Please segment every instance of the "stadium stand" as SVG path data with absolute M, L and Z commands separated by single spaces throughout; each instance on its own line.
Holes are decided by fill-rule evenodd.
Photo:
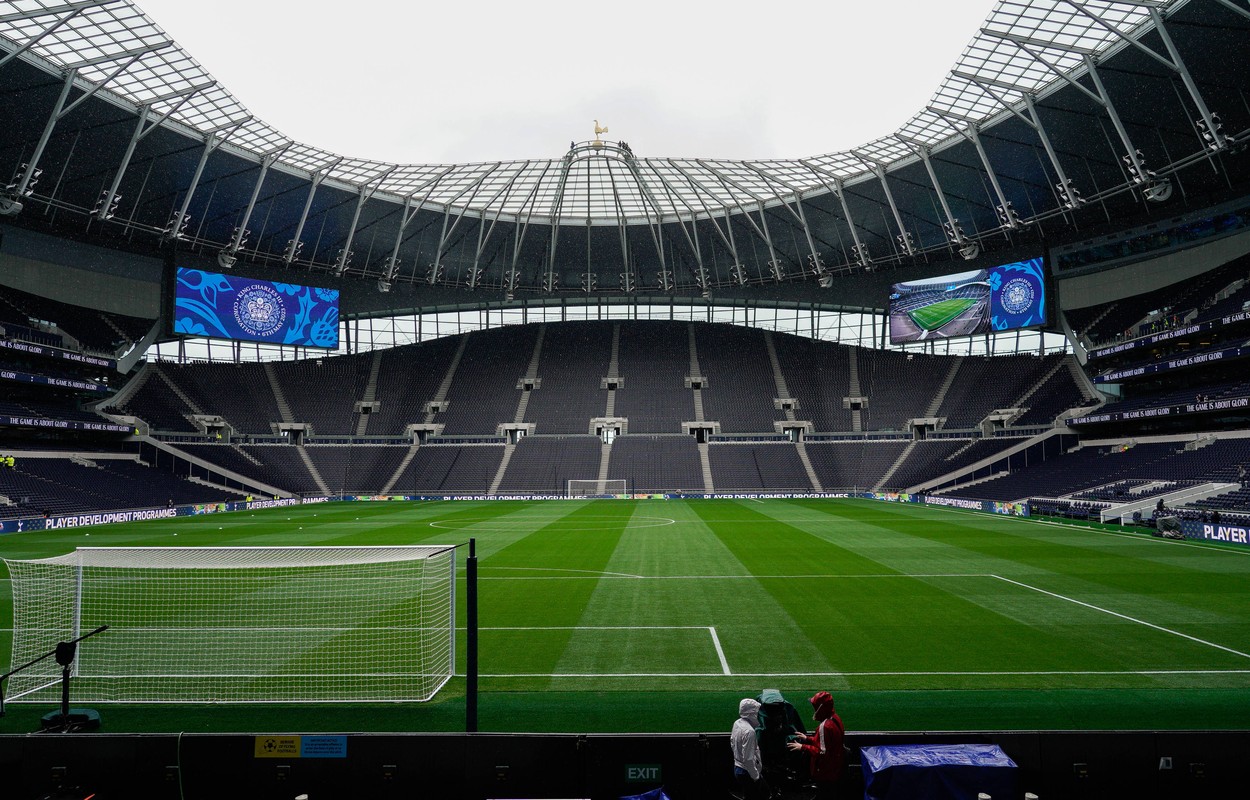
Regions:
M 955 359 L 948 357 L 859 348 L 857 354 L 859 365 L 858 372 L 863 394 L 868 398 L 869 404 L 863 414 L 866 430 L 902 430 L 909 419 L 924 417 L 937 387 L 941 386 Z M 925 388 L 917 392 L 917 387 Z
M 564 436 L 526 436 L 516 446 L 498 488 L 499 492 L 505 494 L 518 493 L 565 494 L 568 480 L 593 480 L 598 476 L 602 441 L 596 436 L 584 434 Z
M 681 433 L 680 422 L 695 420 L 693 393 L 683 385 L 690 366 L 687 323 L 651 322 L 644 324 L 622 324 L 619 349 L 619 372 L 625 383 L 616 392 L 616 416 L 629 418 L 629 433 Z
M 525 376 L 539 332 L 539 325 L 526 325 L 513 328 L 488 330 L 471 335 L 448 392 L 448 408 L 434 416 L 434 422 L 443 424 L 445 435 L 476 435 L 496 433 L 499 423 L 513 423 L 522 392 L 517 383 Z
M 151 468 L 134 460 L 106 458 L 91 460 L 80 457 L 64 458 L 29 457 L 17 452 L 15 468 L 0 470 L 0 496 L 8 497 L 10 504 L 0 504 L 0 518 L 69 514 L 101 510 L 117 510 L 220 501 L 228 494 L 225 490 L 192 483 L 172 474 Z
M 522 418 L 540 434 L 588 434 L 590 419 L 606 414 L 607 392 L 600 386 L 607 370 L 613 328 L 619 326 L 621 387 L 616 390 L 614 414 L 628 419 L 628 433 L 680 433 L 682 423 L 696 420 L 692 391 L 684 385 L 690 371 L 689 330 L 709 354 L 698 361 L 708 385 L 702 390 L 703 419 L 720 423 L 723 433 L 771 433 L 786 413 L 775 408 L 777 384 L 761 331 L 719 324 L 622 321 L 547 324 L 533 389 Z M 270 435 L 276 422 L 311 423 L 314 435 L 354 435 L 362 421 L 355 407 L 364 395 L 375 357 L 370 353 L 261 365 L 149 365 L 119 412 L 142 418 L 157 431 L 193 432 L 192 414 L 220 415 L 239 433 Z M 371 436 L 401 436 L 409 423 L 430 421 L 423 408 L 436 395 L 463 344 L 442 411 L 431 418 L 447 436 L 496 435 L 499 423 L 513 423 L 522 393 L 518 386 L 533 352 L 539 326 L 533 325 L 432 341 L 382 351 L 377 376 L 377 410 L 368 415 L 366 431 Z M 995 408 L 1011 407 L 1036 385 L 1041 387 L 1023 405 L 1029 410 L 1016 424 L 1049 424 L 1057 413 L 1087 401 L 1058 356 L 1006 356 L 980 360 L 856 348 L 862 391 L 869 399 L 863 430 L 901 430 L 909 419 L 925 415 L 954 364 L 959 369 L 939 411 L 949 428 L 972 428 Z M 799 403 L 795 419 L 813 422 L 813 432 L 851 432 L 852 416 L 844 401 L 850 391 L 847 374 L 851 348 L 835 343 L 774 334 L 778 364 L 787 389 Z M 287 406 L 285 415 L 274 392 L 275 383 Z
M 1213 296 L 1234 281 L 1245 278 L 1250 267 L 1250 259 L 1240 258 L 1221 265 L 1194 278 L 1126 299 L 1068 312 L 1070 324 L 1097 346 L 1177 326 L 1190 319 L 1198 316 L 1200 306 L 1214 307 Z M 1150 319 L 1153 314 L 1160 325 L 1153 327 Z M 1084 329 L 1078 327 L 1078 322 L 1086 325 Z M 1144 325 L 1144 329 L 1135 326 Z
M 376 393 L 380 403 L 379 409 L 369 415 L 367 432 L 373 435 L 402 435 L 406 425 L 421 422 L 425 419 L 424 404 L 435 396 L 461 343 L 462 337 L 457 336 L 383 350 Z
M 110 354 L 141 339 L 156 321 L 105 312 L 60 302 L 9 287 L 0 287 L 0 324 L 11 322 L 26 325 L 30 331 L 42 334 L 43 343 L 59 347 L 66 345 L 63 334 L 68 335 L 84 350 Z M 38 323 L 55 326 L 60 333 L 38 330 Z
M 313 432 L 318 435 L 340 434 L 347 435 L 354 434 L 359 416 L 355 410 L 356 402 L 363 397 L 372 364 L 372 354 L 303 359 L 271 369 L 290 411 L 291 421 L 311 424 Z
M 902 454 L 909 443 L 903 439 L 877 442 L 857 441 L 807 443 L 806 452 L 823 487 L 827 490 L 835 490 L 855 488 L 863 490 L 875 486 Z
M 962 360 L 938 411 L 937 416 L 946 418 L 945 427 L 955 429 L 976 427 L 990 410 L 1016 407 L 1015 403 L 1046 374 L 1056 367 L 1063 357 L 1058 355 L 1042 358 L 1026 355 L 1019 355 L 985 359 L 966 358 Z M 1068 375 L 1068 385 L 1072 383 Z
M 293 445 L 285 444 L 271 444 L 259 445 L 247 444 L 238 446 L 241 452 L 260 462 L 261 474 L 265 476 L 266 481 L 295 493 L 313 495 L 322 493 L 314 477 L 309 471 Z
M 1137 479 L 1164 482 L 1188 482 L 1215 481 L 1236 483 L 1237 464 L 1250 462 L 1250 442 L 1243 439 L 1218 439 L 1198 449 L 1183 449 L 1175 442 L 1150 442 L 1128 447 L 1084 446 L 1072 452 L 976 485 L 947 492 L 953 496 L 1005 501 L 1034 497 L 1059 498 L 1120 482 Z
M 715 488 L 720 491 L 761 491 L 766 489 L 810 491 L 812 486 L 794 445 L 787 443 L 769 444 L 715 444 L 708 448 Z
M 475 493 L 489 487 L 497 471 L 504 454 L 504 446 L 480 445 L 423 445 L 417 449 L 415 457 L 399 476 L 392 488 L 394 492 L 419 494 L 425 492 Z
M 721 324 L 698 324 L 694 326 L 700 368 L 709 381 L 702 393 L 704 419 L 720 422 L 722 432 L 743 433 L 773 432 L 773 421 L 786 419 L 783 411 L 774 409 L 774 400 L 777 396 L 776 385 L 762 333 L 757 329 Z
M 538 434 L 585 434 L 590 431 L 589 423 L 592 418 L 605 416 L 606 390 L 600 389 L 601 379 L 606 376 L 611 354 L 613 322 L 573 322 L 547 326 L 538 370 L 539 388 L 532 392 L 527 407 L 524 421 L 536 423 Z
M 850 348 L 790 334 L 772 334 L 779 363 L 789 391 L 800 407 L 796 413 L 798 419 L 811 421 L 815 431 L 852 431 L 851 411 L 844 402 L 850 391 L 849 364 Z
M 624 479 L 630 492 L 646 492 L 701 491 L 703 487 L 700 458 L 694 437 L 687 435 L 652 435 L 631 433 L 617 438 L 612 446 L 608 477 L 615 479 Z
M 404 445 L 314 445 L 304 447 L 318 472 L 333 494 L 379 494 L 397 470 L 409 451 L 409 447 Z

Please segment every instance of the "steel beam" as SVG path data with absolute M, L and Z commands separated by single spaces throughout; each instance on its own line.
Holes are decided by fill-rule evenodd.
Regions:
M 38 164 L 49 141 L 57 123 L 64 115 L 65 104 L 77 74 L 76 70 L 70 69 L 67 73 L 60 93 L 31 157 L 26 161 L 27 165 L 19 182 L 14 191 L 14 197 L 19 199 L 25 195 L 33 175 L 38 168 Z
M 366 202 L 370 199 L 380 186 L 382 181 L 397 169 L 397 166 L 392 166 L 375 175 L 359 187 L 359 196 L 349 228 L 347 237 L 341 249 L 334 268 L 336 276 L 342 276 L 346 270 L 348 261 L 351 255 L 351 248 L 361 213 Z
M 743 162 L 745 166 L 755 172 L 767 183 L 772 186 L 782 186 L 793 195 L 794 209 L 790 209 L 783 196 L 780 192 L 776 195 L 798 223 L 804 234 L 806 242 L 809 248 L 809 255 L 814 262 L 819 262 L 820 255 L 810 231 L 802 205 L 802 199 L 800 190 L 774 176 L 769 175 L 749 162 Z
M 179 211 L 171 220 L 164 234 L 167 239 L 181 238 L 181 229 L 187 218 L 189 207 L 197 189 L 208 159 L 218 148 L 228 140 L 231 134 L 247 121 L 249 117 L 236 123 L 223 135 L 219 136 L 220 128 L 208 133 L 205 140 L 205 146 L 185 195 Z
M 289 143 L 281 148 L 264 155 L 261 160 L 259 173 L 241 220 L 236 227 L 229 244 L 219 254 L 219 264 L 223 267 L 228 268 L 233 265 L 234 259 L 243 243 L 247 232 L 247 228 L 265 178 L 269 169 L 285 149 L 289 147 Z
M 133 156 L 135 149 L 143 134 L 150 110 L 150 105 L 144 105 L 139 112 L 137 122 L 111 184 L 102 197 L 100 205 L 95 215 L 101 222 L 111 218 L 110 208 L 117 194 L 118 189 Z
M 1124 158 L 1131 168 L 1133 183 L 1143 183 L 1147 181 L 1148 175 L 1138 150 L 1132 141 L 1114 105 L 1111 101 L 1099 74 L 1096 68 L 1096 63 L 1092 57 L 1084 55 L 1084 61 L 1088 72 L 1113 126 L 1126 150 Z
M 302 244 L 301 239 L 315 196 L 320 186 L 338 164 L 344 159 L 340 156 L 330 163 L 313 172 L 310 177 L 310 189 L 293 235 L 283 255 L 283 262 L 289 266 L 293 263 Z
M 732 235 L 732 227 L 728 221 L 728 207 L 722 207 L 725 213 L 726 225 L 729 235 L 722 231 L 720 226 L 710 208 L 704 200 L 705 192 L 701 191 L 702 187 L 689 173 L 674 161 L 669 160 L 669 164 L 685 178 L 692 188 L 696 190 L 696 194 L 707 218 L 725 245 L 729 250 L 735 263 L 741 263 L 736 246 L 736 242 Z M 699 267 L 703 267 L 702 259 L 699 259 Z
M 1000 216 L 1004 227 L 1011 229 L 1017 229 L 1019 225 L 1009 201 L 1007 200 L 979 136 L 978 126 L 969 123 L 966 130 L 954 124 L 948 116 L 936 108 L 929 107 L 929 110 L 941 118 L 954 130 L 974 145 L 999 204 Z
M 124 59 L 136 60 L 146 55 L 176 46 L 176 42 L 172 40 L 165 40 L 154 45 L 146 45 L 115 53 L 103 54 L 99 56 L 67 64 L 66 68 L 77 69 L 118 61 Z
M 896 202 L 894 198 L 886 177 L 886 171 L 883 165 L 865 155 L 852 151 L 853 155 L 866 165 L 876 176 L 881 186 L 900 232 L 899 236 L 896 240 L 903 248 L 908 256 L 914 257 L 916 253 L 910 233 L 905 226 Z
M 953 246 L 963 247 L 968 241 L 952 212 L 931 162 L 928 148 L 920 144 L 896 135 L 897 139 L 910 147 L 920 158 L 924 165 L 947 221 L 948 231 L 948 239 Z
M 1179 75 L 1199 112 L 1211 137 L 1208 148 L 1214 151 L 1225 149 L 1228 143 L 1221 131 L 1221 126 L 1207 105 L 1198 87 L 1175 45 L 1166 27 L 1162 16 L 1157 8 L 1151 7 L 1148 11 L 1163 42 L 1173 62 L 1172 66 Z

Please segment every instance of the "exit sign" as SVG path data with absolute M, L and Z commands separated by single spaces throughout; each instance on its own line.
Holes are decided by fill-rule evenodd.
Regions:
M 626 782 L 661 782 L 662 778 L 662 770 L 660 764 L 634 764 L 630 765 L 626 765 Z

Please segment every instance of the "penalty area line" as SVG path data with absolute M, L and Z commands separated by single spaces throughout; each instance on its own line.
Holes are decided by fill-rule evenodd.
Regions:
M 1037 587 L 997 575 L 990 575 L 990 577 L 1058 599 L 1144 626 L 1242 657 L 1250 660 L 1250 654 L 1184 633 L 1114 611 Z
M 710 626 L 706 629 L 710 632 L 715 649 L 722 668 L 723 674 L 728 675 L 732 674 L 727 661 L 715 628 Z

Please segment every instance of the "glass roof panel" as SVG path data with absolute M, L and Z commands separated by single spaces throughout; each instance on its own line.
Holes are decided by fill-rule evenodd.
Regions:
M 600 152 L 587 145 L 575 147 L 568 159 L 449 165 L 392 165 L 366 159 L 346 158 L 314 146 L 298 143 L 255 116 L 129 0 L 0 0 L 0 36 L 60 69 L 78 67 L 81 78 L 103 84 L 106 91 L 207 134 L 228 132 L 230 145 L 260 157 L 276 153 L 285 168 L 310 174 L 325 169 L 333 179 L 390 193 L 486 214 L 546 215 L 558 208 L 561 217 L 617 218 L 703 214 L 827 188 L 832 181 L 867 175 L 870 162 L 888 166 L 915 156 L 913 148 L 898 137 L 929 148 L 959 135 L 950 123 L 981 122 L 1002 112 L 1004 103 L 1013 103 L 1059 80 L 1051 67 L 1062 72 L 1082 69 L 1082 53 L 1096 54 L 1122 45 L 1121 36 L 1138 36 L 1150 23 L 1149 8 L 1167 9 L 1183 0 L 1153 2 L 1102 0 L 1000 0 L 923 110 L 905 122 L 897 132 L 847 152 L 822 154 L 800 159 L 749 162 L 638 158 L 612 144 Z

